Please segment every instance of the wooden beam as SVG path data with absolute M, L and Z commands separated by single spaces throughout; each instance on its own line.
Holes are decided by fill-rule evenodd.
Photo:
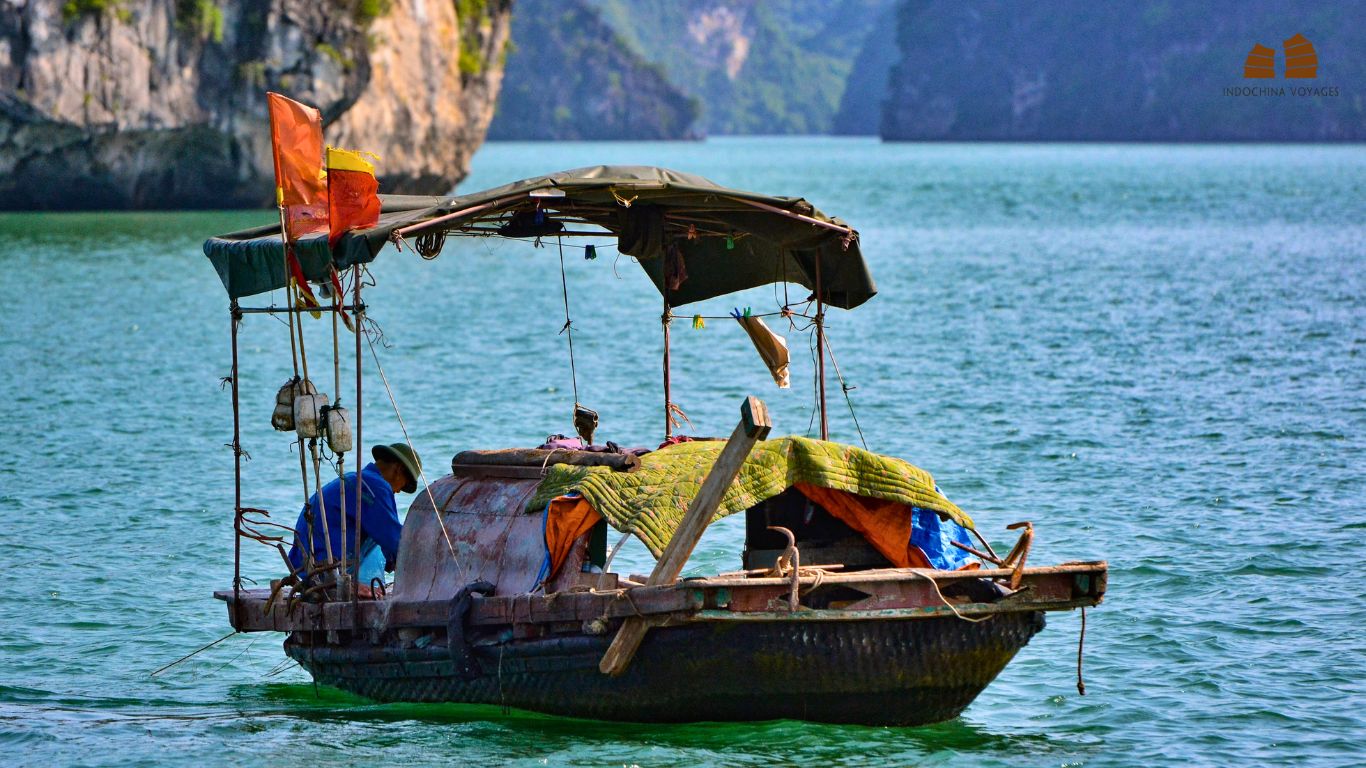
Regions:
M 719 505 L 726 490 L 730 487 L 756 443 L 766 437 L 771 429 L 771 422 L 765 404 L 757 398 L 749 396 L 741 407 L 741 419 L 704 481 L 698 494 L 693 498 L 682 521 L 667 545 L 647 581 L 647 586 L 659 586 L 675 582 Z M 628 667 L 650 626 L 642 617 L 627 617 L 600 663 L 600 671 L 611 676 L 620 676 Z
M 862 584 L 917 579 L 928 576 L 940 584 L 956 580 L 1009 578 L 1015 573 L 1012 568 L 947 571 L 910 568 L 884 568 L 822 575 L 819 580 L 825 584 Z M 1035 577 L 1057 575 L 1100 575 L 1108 573 L 1107 561 L 1087 561 L 1026 568 L 1023 572 L 1024 577 Z M 690 579 L 688 585 L 694 588 L 761 586 L 777 585 L 782 586 L 790 585 L 792 579 L 785 577 L 717 577 Z M 801 585 L 816 583 L 817 576 L 801 576 Z

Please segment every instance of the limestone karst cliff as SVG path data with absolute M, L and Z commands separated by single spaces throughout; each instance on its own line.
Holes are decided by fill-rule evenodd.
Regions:
M 264 93 L 274 89 L 322 109 L 328 142 L 379 153 L 382 191 L 440 194 L 466 175 L 470 156 L 483 139 L 501 81 L 503 48 L 510 24 L 511 0 L 14 0 L 0 4 L 0 209 L 212 208 L 269 205 L 273 187 Z

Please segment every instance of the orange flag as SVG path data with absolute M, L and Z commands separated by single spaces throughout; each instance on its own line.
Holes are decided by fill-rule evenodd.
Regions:
M 334 246 L 342 234 L 349 230 L 369 228 L 378 225 L 381 206 L 378 197 L 378 185 L 373 164 L 364 159 L 361 152 L 328 147 L 326 153 L 329 211 L 329 243 Z
M 323 141 L 321 115 L 318 110 L 276 93 L 268 93 L 268 100 L 275 175 L 277 186 L 277 201 L 283 208 L 287 239 L 292 242 L 302 236 L 328 230 L 328 192 L 323 163 Z

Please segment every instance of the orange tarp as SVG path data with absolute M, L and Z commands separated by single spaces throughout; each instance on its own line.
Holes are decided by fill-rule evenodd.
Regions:
M 570 552 L 576 540 L 590 531 L 603 517 L 592 506 L 586 498 L 579 496 L 561 496 L 550 501 L 545 530 L 545 538 L 551 561 L 549 573 L 545 578 L 546 583 L 553 579 Z
M 809 499 L 861 535 L 895 567 L 934 568 L 921 548 L 911 543 L 912 509 L 907 505 L 860 496 L 845 491 L 830 489 L 805 483 L 795 483 L 794 487 Z M 545 538 L 551 561 L 547 582 L 555 576 L 578 538 L 586 534 L 603 518 L 583 496 L 562 496 L 551 500 L 546 523 Z M 973 563 L 966 567 L 976 568 L 979 564 Z
M 911 543 L 912 511 L 910 507 L 896 502 L 884 501 L 804 483 L 797 483 L 793 486 L 809 499 L 823 508 L 831 515 L 859 533 L 896 567 L 933 568 L 921 549 Z
M 276 93 L 267 93 L 278 202 L 284 209 L 285 226 L 288 239 L 292 241 L 303 235 L 328 230 L 328 194 L 323 162 L 324 153 L 321 114 L 317 109 L 300 103 Z

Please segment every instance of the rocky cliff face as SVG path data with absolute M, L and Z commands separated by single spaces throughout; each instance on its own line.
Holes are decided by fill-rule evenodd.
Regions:
M 507 59 L 508 85 L 502 91 L 488 138 L 495 140 L 660 140 L 692 138 L 692 126 L 699 113 L 699 103 L 669 82 L 663 71 L 634 52 L 584 0 L 519 0 L 512 30 L 514 49 Z
M 0 5 L 0 209 L 198 208 L 270 205 L 273 185 L 264 92 L 274 89 L 322 109 L 329 143 L 369 150 L 381 155 L 381 189 L 390 192 L 443 192 L 466 174 L 470 155 L 482 139 L 500 83 L 502 46 L 507 37 L 511 0 L 11 0 Z
M 1082 0 L 1002 5 L 984 0 L 908 0 L 897 10 L 897 42 L 900 52 L 892 72 L 880 133 L 889 140 L 1334 141 L 1366 139 L 1366 60 L 1360 55 L 1366 36 L 1360 9 L 1349 4 L 1307 3 L 1286 4 L 1272 0 L 1249 0 L 1218 8 L 1193 0 L 1167 0 L 1161 3 L 1098 3 Z M 1320 66 L 1314 79 L 1286 79 L 1283 41 L 1304 34 L 1316 48 Z M 1276 50 L 1275 78 L 1244 79 L 1244 60 L 1257 43 Z
M 510 36 L 512 0 L 394 0 L 390 12 L 372 23 L 369 34 L 375 45 L 369 56 L 370 80 L 362 96 L 328 131 L 329 140 L 338 146 L 366 149 L 380 155 L 381 190 L 414 194 L 445 194 L 467 174 L 471 157 L 483 141 L 497 102 L 504 75 L 503 53 Z

